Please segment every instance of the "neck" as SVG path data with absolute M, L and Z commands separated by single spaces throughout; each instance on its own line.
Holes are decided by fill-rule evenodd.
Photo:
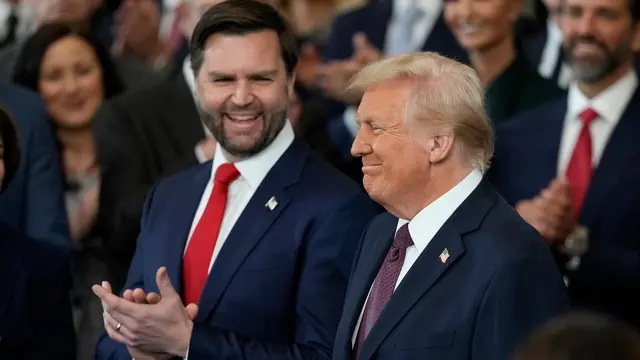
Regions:
M 578 82 L 578 87 L 583 94 L 588 98 L 591 99 L 597 96 L 615 83 L 627 74 L 631 70 L 632 66 L 632 61 L 628 60 L 625 64 L 601 79 L 599 81 L 591 83 L 582 82 Z
M 62 159 L 65 170 L 65 173 L 80 173 L 85 172 L 95 165 L 95 145 L 93 135 L 91 128 L 85 129 L 57 129 L 57 136 L 60 142 L 62 155 Z
M 410 220 L 414 218 L 419 212 L 444 195 L 456 186 L 470 174 L 473 169 L 471 166 L 457 164 L 453 166 L 449 164 L 445 165 L 444 164 L 439 167 L 433 167 L 429 178 L 424 183 L 423 187 L 419 193 L 410 193 L 410 200 L 404 202 L 402 210 L 396 211 L 388 211 L 395 216 L 403 219 Z
M 470 59 L 472 66 L 475 70 L 485 88 L 491 84 L 514 60 L 516 56 L 515 41 L 511 35 L 497 45 L 484 49 L 479 49 L 469 52 Z

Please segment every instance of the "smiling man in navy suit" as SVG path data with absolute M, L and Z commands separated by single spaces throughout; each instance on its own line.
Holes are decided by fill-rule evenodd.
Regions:
M 637 218 L 640 213 L 640 146 L 640 93 L 637 74 L 634 68 L 634 52 L 640 51 L 640 2 L 636 0 L 564 0 L 563 7 L 564 50 L 577 80 L 570 85 L 567 97 L 524 114 L 498 129 L 496 154 L 489 177 L 504 197 L 517 209 L 521 216 L 537 229 L 557 252 L 559 261 L 566 274 L 572 305 L 609 313 L 640 327 L 640 290 L 640 223 Z
M 377 217 L 368 227 L 358 250 L 336 339 L 333 360 L 371 360 L 440 359 L 507 360 L 516 344 L 538 325 L 564 310 L 567 305 L 566 290 L 551 254 L 544 241 L 498 194 L 482 176 L 493 151 L 492 129 L 484 109 L 482 86 L 476 74 L 470 67 L 433 53 L 426 52 L 387 59 L 364 68 L 356 77 L 351 87 L 357 95 L 363 94 L 358 110 L 358 120 L 361 126 L 352 147 L 353 156 L 362 157 L 365 189 L 371 197 L 385 207 L 388 212 Z
M 151 190 L 144 211 L 139 239 L 123 298 L 111 294 L 108 286 L 94 286 L 94 290 L 104 303 L 106 334 L 98 345 L 97 359 L 150 359 L 177 356 L 198 359 L 330 359 L 354 252 L 363 230 L 376 213 L 376 206 L 356 184 L 314 156 L 309 148 L 296 138 L 286 116 L 297 59 L 295 37 L 283 18 L 269 5 L 253 0 L 228 0 L 214 6 L 203 15 L 194 32 L 190 53 L 203 122 L 218 141 L 213 160 L 163 180 Z M 197 306 L 197 318 L 191 319 Z

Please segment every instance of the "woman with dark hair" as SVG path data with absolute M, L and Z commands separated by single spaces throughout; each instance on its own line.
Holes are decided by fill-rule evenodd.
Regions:
M 68 258 L 61 250 L 52 245 L 27 238 L 0 222 L 0 359 L 75 359 L 75 338 L 69 296 L 71 280 Z M 20 156 L 16 131 L 8 113 L 0 106 L 0 197 L 17 170 Z
M 96 223 L 99 204 L 99 176 L 95 143 L 92 128 L 92 122 L 98 110 L 104 102 L 123 91 L 123 86 L 107 51 L 89 34 L 71 25 L 60 23 L 51 23 L 41 27 L 27 39 L 18 57 L 13 75 L 14 82 L 38 92 L 45 102 L 58 143 L 66 184 L 65 195 L 71 235 L 76 251 L 74 255 L 74 290 L 79 306 L 79 325 L 80 359 L 93 359 L 93 347 L 102 328 L 101 305 L 91 293 L 90 285 L 106 277 L 106 266 Z
M 471 65 L 477 73 L 485 88 L 487 113 L 495 125 L 518 114 L 563 96 L 564 92 L 552 82 L 541 77 L 527 61 L 516 36 L 516 24 L 523 11 L 524 0 L 445 0 L 444 5 L 444 19 L 459 43 L 468 53 Z

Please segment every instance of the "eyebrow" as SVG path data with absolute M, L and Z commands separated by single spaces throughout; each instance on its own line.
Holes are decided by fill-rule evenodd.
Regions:
M 271 77 L 277 75 L 278 71 L 279 70 L 274 69 L 270 70 L 265 70 L 253 72 L 248 74 L 248 77 L 252 78 L 263 77 Z M 235 79 L 237 76 L 234 74 L 224 73 L 212 71 L 208 73 L 208 78 L 221 79 L 219 78 Z

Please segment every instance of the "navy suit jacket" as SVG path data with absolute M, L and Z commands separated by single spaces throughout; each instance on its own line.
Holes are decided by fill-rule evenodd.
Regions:
M 483 180 L 440 229 L 418 258 L 395 291 L 362 346 L 359 360 L 458 359 L 489 360 L 507 360 L 517 343 L 536 327 L 569 307 L 565 287 L 551 254 L 544 241 L 497 193 L 487 180 Z M 398 219 L 386 213 L 377 217 L 366 230 L 358 250 L 336 339 L 333 360 L 352 360 L 352 336 L 372 283 L 393 241 Z M 443 264 L 439 255 L 447 248 L 450 256 Z
M 349 271 L 358 241 L 365 227 L 376 214 L 376 206 L 351 180 L 311 154 L 311 150 L 299 140 L 294 141 L 262 182 L 233 228 L 212 268 L 201 298 L 189 349 L 189 359 L 330 359 L 348 279 Z M 211 161 L 162 180 L 150 193 L 144 211 L 141 231 L 126 287 L 130 289 L 139 287 L 156 292 L 155 273 L 159 267 L 166 266 L 173 285 L 181 293 L 181 266 L 184 248 L 196 210 L 211 173 Z M 130 359 L 125 347 L 104 336 L 98 344 L 97 359 Z M 278 205 L 272 211 L 264 205 L 274 196 Z
M 66 249 L 70 247 L 69 229 L 63 195 L 63 179 L 57 150 L 51 125 L 44 104 L 38 95 L 20 87 L 0 82 L 0 103 L 9 113 L 16 125 L 19 138 L 22 156 L 18 171 L 11 183 L 0 197 L 0 219 L 16 230 L 38 240 L 47 241 Z
M 379 49 L 384 50 L 388 26 L 391 19 L 393 0 L 378 0 L 338 16 L 334 19 L 328 39 L 323 52 L 323 59 L 327 61 L 349 59 L 353 54 L 353 36 L 360 31 L 365 34 L 372 45 Z M 453 34 L 446 26 L 442 14 L 437 20 L 422 48 L 423 51 L 434 51 L 463 62 L 468 63 L 468 57 L 465 51 L 459 45 Z M 345 108 L 343 104 L 334 101 L 329 104 L 329 108 L 327 113 L 329 118 L 341 115 Z
M 640 243 L 640 185 L 640 148 L 637 143 L 640 136 L 640 90 L 636 92 L 611 135 L 598 165 L 593 174 L 579 217 L 579 223 L 589 229 L 589 250 L 582 258 L 578 270 L 566 274 L 569 278 L 569 291 L 573 305 L 610 313 L 640 326 Z M 558 155 L 567 103 L 565 98 L 516 117 L 497 129 L 496 150 L 489 176 L 492 182 L 512 206 L 520 200 L 533 198 L 557 176 Z
M 35 241 L 20 235 L 4 224 L 0 225 L 0 359 L 12 359 L 31 360 L 50 359 L 71 360 L 76 358 L 75 337 L 70 299 L 71 283 L 70 265 L 67 252 L 53 245 Z

